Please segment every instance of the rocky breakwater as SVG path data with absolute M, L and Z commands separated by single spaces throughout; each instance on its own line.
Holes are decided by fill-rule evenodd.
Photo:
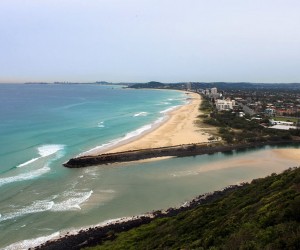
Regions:
M 260 142 L 228 145 L 228 144 L 225 145 L 219 142 L 214 143 L 210 143 L 188 144 L 166 147 L 144 149 L 138 150 L 127 151 L 114 153 L 110 153 L 102 154 L 94 156 L 85 156 L 73 158 L 67 162 L 63 164 L 65 167 L 72 168 L 78 168 L 96 165 L 101 165 L 113 163 L 117 163 L 134 161 L 167 156 L 174 157 L 179 157 L 192 156 L 204 154 L 209 154 L 219 152 L 229 152 L 233 150 L 239 150 L 249 148 L 257 147 L 267 145 L 281 144 L 286 143 L 291 143 L 291 141 L 280 141 L 272 142 Z

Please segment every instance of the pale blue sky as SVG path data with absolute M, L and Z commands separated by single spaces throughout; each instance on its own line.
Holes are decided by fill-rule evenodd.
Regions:
M 115 82 L 123 81 L 142 82 L 153 80 L 165 82 L 192 81 L 241 81 L 264 82 L 300 82 L 300 0 L 295 0 L 0 0 L 0 82 L 49 81 L 73 81 L 90 82 L 103 80 Z

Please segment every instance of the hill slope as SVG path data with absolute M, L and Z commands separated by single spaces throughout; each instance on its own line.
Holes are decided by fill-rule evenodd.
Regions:
M 244 185 L 244 186 L 227 194 L 223 197 L 211 203 L 199 206 L 190 210 L 180 213 L 174 217 L 162 218 L 156 219 L 149 223 L 122 233 L 118 233 L 110 232 L 109 240 L 104 241 L 101 245 L 88 249 L 300 249 L 300 168 L 290 169 L 279 175 L 274 174 L 266 178 L 254 180 L 251 184 Z

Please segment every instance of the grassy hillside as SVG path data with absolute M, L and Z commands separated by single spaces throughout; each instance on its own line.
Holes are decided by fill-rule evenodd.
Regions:
M 266 178 L 254 180 L 251 184 L 246 185 L 209 204 L 201 205 L 193 209 L 180 213 L 173 217 L 156 219 L 150 223 L 122 233 L 115 233 L 111 230 L 109 238 L 101 245 L 88 249 L 201 249 L 300 249 L 300 168 L 290 169 L 279 175 L 274 174 Z

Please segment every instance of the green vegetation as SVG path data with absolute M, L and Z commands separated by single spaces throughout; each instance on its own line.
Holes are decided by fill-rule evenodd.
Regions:
M 206 96 L 202 96 L 202 101 L 200 106 L 200 110 L 206 114 L 207 114 L 211 113 L 214 109 L 214 107 L 212 103 L 210 101 Z
M 298 131 L 285 131 L 266 128 L 261 125 L 259 121 L 255 120 L 251 120 L 243 117 L 237 117 L 236 114 L 230 111 L 223 111 L 216 113 L 212 113 L 210 118 L 204 119 L 204 122 L 213 125 L 220 127 L 219 129 L 219 133 L 223 140 L 228 143 L 239 142 L 237 143 L 246 142 L 256 142 L 267 141 L 290 140 L 294 134 L 296 136 Z
M 284 117 L 274 117 L 274 120 L 278 121 L 282 121 L 291 122 L 297 123 L 298 119 L 299 118 Z
M 152 82 L 145 83 L 141 83 L 135 84 L 129 87 L 134 88 L 150 88 L 159 89 L 164 88 L 167 86 L 164 84 L 159 82 L 151 81 Z
M 290 169 L 279 175 L 273 174 L 267 178 L 253 180 L 251 184 L 246 184 L 239 188 L 208 204 L 201 205 L 172 217 L 156 219 L 150 223 L 128 231 L 119 234 L 111 232 L 112 237 L 101 245 L 89 249 L 202 249 L 300 249 L 300 168 Z

